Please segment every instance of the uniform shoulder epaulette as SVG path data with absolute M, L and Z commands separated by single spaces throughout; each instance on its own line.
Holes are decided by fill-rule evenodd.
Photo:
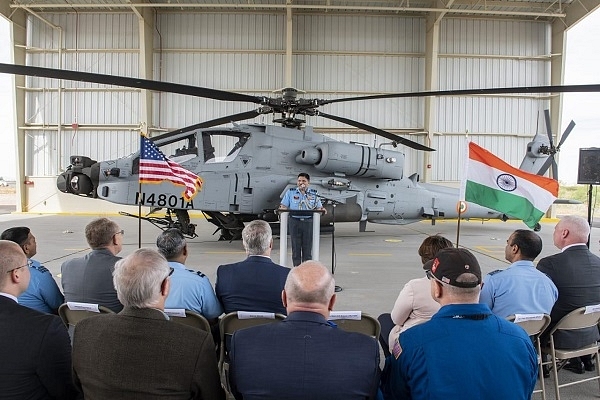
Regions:
M 41 265 L 37 266 L 33 265 L 32 267 L 39 271 L 43 273 L 48 272 L 49 272 L 49 270 L 43 266 Z
M 497 269 L 499 270 L 495 270 L 489 273 L 488 275 L 494 275 L 500 272 L 504 271 L 505 270 Z
M 298 188 L 290 188 L 289 191 L 294 191 Z
M 205 273 L 204 275 L 202 272 L 194 270 L 188 269 L 186 270 L 197 275 L 201 277 L 205 277 Z
M 316 191 L 318 190 L 310 188 L 306 191 L 309 193 L 310 193 L 314 194 L 318 192 Z

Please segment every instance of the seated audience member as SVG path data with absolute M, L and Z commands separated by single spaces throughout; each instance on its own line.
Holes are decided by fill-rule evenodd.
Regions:
M 254 311 L 280 313 L 287 313 L 281 299 L 281 293 L 290 269 L 274 263 L 270 257 L 273 242 L 271 228 L 267 222 L 260 220 L 256 220 L 249 223 L 242 231 L 242 238 L 244 247 L 248 256 L 245 260 L 237 263 L 219 266 L 217 270 L 216 292 L 217 296 L 224 308 L 225 313 L 237 311 Z
M 84 319 L 76 325 L 73 343 L 73 361 L 74 381 L 81 389 L 86 399 L 193 399 L 216 400 L 224 398 L 218 371 L 214 344 L 210 334 L 192 327 L 170 321 L 163 308 L 170 289 L 170 276 L 173 271 L 164 257 L 154 250 L 141 248 L 115 264 L 114 283 L 119 299 L 125 307 L 119 314 L 102 314 Z
M 119 301 L 113 284 L 112 275 L 115 263 L 122 258 L 116 256 L 122 249 L 124 231 L 114 222 L 106 218 L 99 218 L 90 222 L 85 228 L 86 240 L 92 251 L 83 257 L 69 260 L 63 263 L 61 267 L 62 279 L 62 285 L 66 302 L 82 302 L 98 304 L 107 307 L 115 312 L 119 312 L 123 307 Z
M 202 315 L 213 324 L 217 322 L 217 318 L 222 314 L 222 308 L 216 296 L 212 286 L 208 278 L 202 273 L 198 271 L 186 269 L 185 265 L 188 255 L 188 250 L 186 241 L 181 231 L 175 228 L 171 228 L 166 230 L 159 235 L 156 242 L 159 252 L 167 259 L 169 266 L 174 269 L 171 279 L 171 288 L 165 304 L 165 308 L 182 308 L 197 312 Z
M 18 244 L 21 248 L 30 262 L 30 273 L 31 277 L 28 289 L 18 297 L 19 304 L 46 313 L 57 314 L 58 308 L 64 301 L 63 295 L 49 270 L 42 266 L 40 262 L 31 258 L 37 253 L 37 246 L 36 239 L 28 227 L 13 227 L 4 231 L 0 236 L 0 240 L 9 240 Z
M 483 281 L 479 302 L 487 305 L 495 315 L 504 318 L 516 314 L 550 314 L 552 308 L 558 297 L 558 290 L 550 278 L 535 268 L 533 261 L 540 253 L 542 249 L 542 240 L 534 231 L 521 229 L 513 232 L 508 239 L 505 251 L 505 258 L 512 263 L 507 269 L 494 271 L 488 274 Z
M 0 355 L 0 399 L 76 399 L 77 393 L 72 381 L 71 366 L 71 349 L 70 340 L 66 329 L 59 317 L 34 310 L 18 304 L 18 298 L 28 286 L 31 273 L 26 256 L 18 245 L 12 241 L 0 240 L 0 340 L 1 346 Z
M 432 297 L 441 304 L 441 308 L 429 321 L 404 331 L 395 342 L 393 354 L 386 359 L 386 365 L 382 375 L 382 389 L 385 399 L 465 399 L 507 400 L 530 399 L 536 383 L 538 369 L 537 356 L 530 339 L 521 327 L 493 314 L 487 305 L 478 303 L 481 280 L 481 272 L 478 260 L 466 249 L 446 248 L 438 252 L 429 273 Z
M 555 226 L 553 238 L 554 245 L 562 251 L 558 254 L 543 258 L 538 262 L 537 269 L 549 276 L 557 287 L 559 296 L 551 311 L 551 323 L 547 332 L 563 317 L 573 310 L 584 306 L 600 304 L 600 258 L 592 253 L 586 245 L 590 231 L 589 223 L 583 218 L 578 216 L 564 216 Z M 582 347 L 596 342 L 600 337 L 596 327 L 579 330 L 558 332 L 555 336 L 555 344 L 558 348 L 571 349 Z M 590 356 L 584 356 L 580 359 L 572 359 L 564 368 L 571 371 L 583 374 L 584 370 L 593 371 L 595 367 Z
M 430 283 L 426 276 L 411 280 L 405 284 L 398 297 L 395 303 L 390 316 L 392 323 L 396 325 L 389 331 L 389 322 L 385 322 L 386 314 L 383 314 L 378 318 L 382 327 L 382 334 L 385 335 L 389 332 L 389 336 L 382 336 L 383 341 L 381 346 L 385 349 L 389 348 L 389 352 L 383 351 L 387 356 L 391 353 L 393 343 L 400 333 L 411 327 L 429 320 L 433 314 L 439 310 L 440 306 L 430 295 Z M 453 247 L 452 242 L 443 236 L 437 235 L 433 235 L 428 237 L 423 241 L 418 250 L 424 268 L 426 272 L 430 267 L 426 263 L 434 258 L 435 254 L 440 250 L 444 248 Z
M 333 277 L 321 263 L 308 260 L 290 271 L 282 295 L 282 300 L 289 316 L 283 321 L 236 331 L 232 338 L 230 352 L 230 381 L 235 399 L 299 399 L 342 399 L 346 400 L 374 398 L 379 376 L 379 348 L 376 339 L 360 333 L 347 332 L 326 321 L 336 300 Z

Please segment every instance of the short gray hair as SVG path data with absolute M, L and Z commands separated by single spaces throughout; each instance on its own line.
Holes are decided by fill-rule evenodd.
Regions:
M 185 247 L 186 245 L 186 240 L 183 234 L 179 229 L 175 228 L 171 228 L 162 232 L 158 237 L 156 243 L 158 250 L 167 260 L 171 260 L 180 255 Z
M 577 242 L 583 243 L 587 242 L 590 232 L 590 227 L 588 221 L 584 218 L 580 216 L 572 215 L 567 215 L 560 219 L 559 223 L 563 228 L 567 228 L 571 234 Z
M 111 243 L 112 239 L 119 230 L 119 226 L 113 221 L 107 218 L 97 218 L 88 223 L 85 228 L 85 234 L 88 245 L 93 249 L 98 249 L 107 247 Z
M 324 265 L 317 261 L 305 261 L 305 262 L 290 270 L 284 287 L 288 302 L 301 303 L 312 303 L 328 305 L 331 298 L 335 292 L 335 282 L 333 277 Z
M 266 253 L 270 246 L 272 238 L 272 231 L 270 226 L 266 221 L 260 220 L 255 220 L 251 222 L 243 229 L 242 234 L 243 244 L 245 249 L 249 255 L 262 255 Z
M 147 308 L 155 306 L 159 299 L 162 282 L 168 277 L 170 270 L 167 260 L 159 253 L 155 250 L 146 248 L 140 248 L 130 255 L 120 260 L 115 264 L 115 268 L 113 274 L 113 281 L 119 301 L 125 306 L 136 308 Z

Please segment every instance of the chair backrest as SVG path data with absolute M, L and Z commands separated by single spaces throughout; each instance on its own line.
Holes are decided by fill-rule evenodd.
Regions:
M 221 379 L 222 385 L 227 392 L 230 392 L 229 382 L 228 361 L 229 363 L 228 354 L 231 337 L 235 331 L 246 328 L 278 322 L 286 318 L 283 314 L 260 312 L 249 312 L 239 311 L 229 313 L 221 317 L 219 322 L 220 334 L 220 353 L 218 363 L 218 367 Z
M 107 307 L 91 303 L 68 302 L 59 306 L 58 313 L 63 322 L 68 328 L 76 325 L 80 321 L 91 316 L 97 315 L 101 313 L 115 313 Z
M 600 305 L 594 305 L 592 306 L 581 307 L 572 311 L 563 317 L 553 328 L 550 332 L 551 335 L 559 330 L 576 330 L 591 327 L 597 325 L 600 321 Z
M 182 324 L 198 328 L 206 332 L 211 332 L 210 324 L 206 318 L 200 314 L 190 310 L 178 309 L 164 309 L 165 313 L 170 317 L 172 321 Z
M 518 314 L 516 315 L 512 315 L 506 318 L 509 321 L 514 322 L 523 328 L 527 333 L 531 337 L 537 337 L 543 333 L 550 323 L 552 318 L 547 314 Z
M 358 332 L 375 338 L 379 338 L 381 327 L 379 321 L 375 318 L 365 313 L 358 311 L 331 311 L 329 319 L 333 321 L 340 329 L 350 332 Z

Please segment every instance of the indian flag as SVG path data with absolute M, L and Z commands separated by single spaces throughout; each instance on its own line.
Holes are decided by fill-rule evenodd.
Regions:
M 469 155 L 467 163 L 466 178 L 463 182 L 464 200 L 501 212 L 510 217 L 521 219 L 528 227 L 533 228 L 539 221 L 558 195 L 558 181 L 529 173 L 511 166 L 488 151 L 472 142 L 468 142 Z

